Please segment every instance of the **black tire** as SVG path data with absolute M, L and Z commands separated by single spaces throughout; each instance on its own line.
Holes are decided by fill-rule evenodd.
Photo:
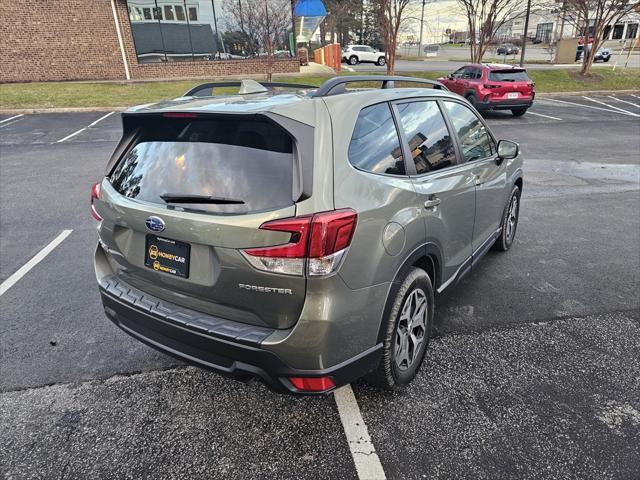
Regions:
M 379 66 L 384 66 L 386 63 L 385 57 L 381 56 L 383 57 L 379 57 L 376 63 Z
M 603 58 L 603 62 L 609 62 L 610 58 L 611 57 L 605 57 L 607 58 Z
M 526 113 L 527 109 L 528 108 L 514 108 L 516 109 L 511 109 L 512 114 L 516 117 L 520 117 L 524 115 Z
M 404 278 L 394 298 L 390 299 L 392 306 L 387 318 L 383 319 L 384 325 L 383 349 L 380 363 L 376 369 L 365 377 L 368 382 L 376 386 L 390 390 L 399 390 L 405 387 L 412 381 L 423 362 L 430 338 L 434 313 L 434 293 L 431 280 L 425 271 L 419 268 L 411 267 Z M 416 349 L 415 343 L 410 362 L 407 357 L 407 365 L 403 368 L 404 360 L 399 364 L 397 358 L 398 348 L 402 348 L 403 337 L 406 341 L 406 345 L 413 343 L 406 334 L 402 336 L 403 331 L 419 332 L 413 337 L 422 340 Z M 423 322 L 417 322 L 413 325 L 403 318 L 403 314 L 408 310 L 410 317 L 415 318 L 411 314 L 412 306 L 423 304 L 417 302 L 419 298 L 424 298 L 424 310 L 416 307 L 416 318 L 424 314 Z
M 515 238 L 519 217 L 519 213 L 521 194 L 520 188 L 516 185 L 515 185 L 512 190 L 502 216 L 501 225 L 501 232 L 493 246 L 493 249 L 499 251 L 508 251 L 511 247 Z M 510 221 L 512 212 L 512 204 L 514 201 L 514 197 L 516 202 L 515 209 L 515 220 L 510 229 L 508 223 Z
M 353 54 L 350 58 L 349 56 L 349 62 L 348 60 L 349 65 L 357 65 L 359 62 L 358 57 L 354 55 Z
M 477 101 L 475 94 L 471 93 L 470 93 L 465 96 L 465 97 L 474 108 L 476 107 Z

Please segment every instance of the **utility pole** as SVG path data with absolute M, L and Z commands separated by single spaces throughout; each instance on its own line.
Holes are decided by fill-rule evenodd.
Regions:
M 524 26 L 524 31 L 522 39 L 522 45 L 520 63 L 520 67 L 523 67 L 524 63 L 526 44 L 527 37 L 528 31 L 529 21 L 531 5 L 531 0 L 527 0 L 527 5 L 525 21 Z
M 418 49 L 418 56 L 422 56 L 423 31 L 424 21 L 424 15 L 426 0 L 422 0 L 422 6 L 420 24 L 419 46 Z

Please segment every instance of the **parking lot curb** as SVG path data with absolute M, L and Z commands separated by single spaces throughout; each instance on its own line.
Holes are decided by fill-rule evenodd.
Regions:
M 64 107 L 42 108 L 12 109 L 0 109 L 0 114 L 10 115 L 23 114 L 56 113 L 96 112 L 123 111 L 130 107 L 129 106 L 107 107 L 99 106 L 101 107 Z M 535 97 L 577 96 L 588 95 L 604 95 L 640 93 L 640 90 L 606 90 L 559 92 L 538 92 Z
M 630 90 L 601 90 L 583 91 L 561 92 L 542 92 L 536 93 L 536 97 L 544 97 L 567 96 L 597 95 L 629 94 L 632 93 L 640 93 L 640 91 L 632 89 Z
M 89 112 L 98 112 L 123 111 L 130 107 L 127 106 L 109 107 L 98 106 L 100 107 L 63 107 L 41 108 L 13 109 L 0 109 L 0 114 L 4 114 L 8 115 L 13 114 L 28 114 L 51 113 L 66 113 Z

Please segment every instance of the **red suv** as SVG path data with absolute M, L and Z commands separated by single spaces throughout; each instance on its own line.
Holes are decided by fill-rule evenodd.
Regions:
M 464 97 L 480 111 L 485 110 L 511 110 L 514 116 L 522 116 L 533 103 L 535 95 L 535 84 L 528 76 L 525 69 L 508 65 L 492 64 L 471 64 L 463 67 L 446 77 L 439 79 L 448 89 Z

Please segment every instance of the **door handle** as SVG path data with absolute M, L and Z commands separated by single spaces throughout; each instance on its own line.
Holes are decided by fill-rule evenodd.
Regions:
M 434 208 L 440 204 L 441 200 L 438 198 L 434 196 L 432 196 L 429 200 L 425 201 L 424 204 L 425 209 L 430 209 Z

